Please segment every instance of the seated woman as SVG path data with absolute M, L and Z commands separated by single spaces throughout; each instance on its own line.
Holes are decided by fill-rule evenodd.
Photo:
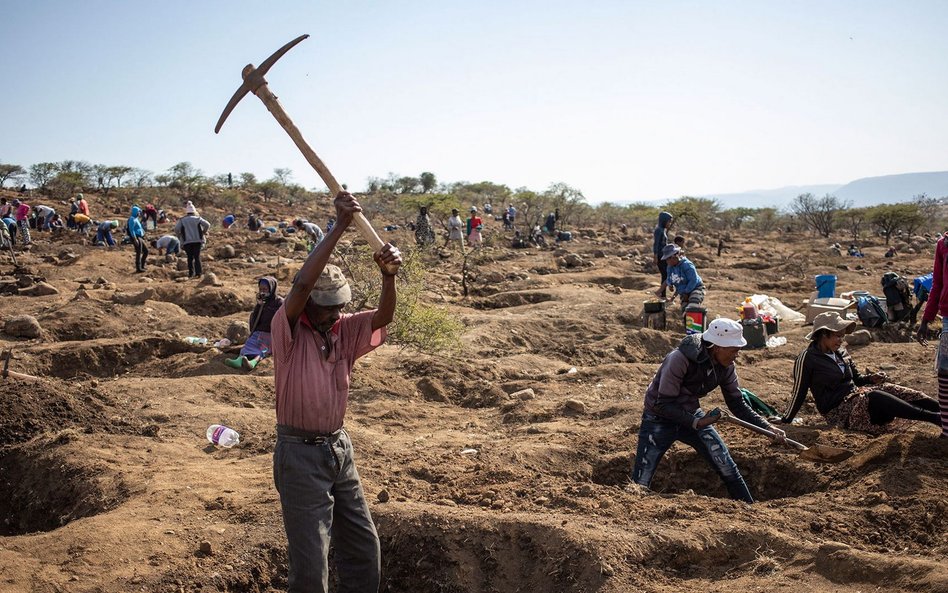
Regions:
M 250 316 L 249 324 L 250 330 L 250 335 L 242 348 L 238 357 L 225 360 L 225 364 L 234 368 L 242 368 L 246 370 L 251 370 L 264 358 L 271 352 L 271 339 L 270 330 L 272 318 L 283 302 L 283 298 L 277 295 L 277 279 L 268 276 L 260 279 L 258 285 L 257 303 Z
M 806 338 L 812 342 L 797 358 L 793 370 L 794 381 L 793 398 L 788 409 L 781 419 L 785 424 L 791 422 L 804 403 L 808 391 L 812 391 L 818 411 L 833 426 L 875 434 L 887 432 L 898 426 L 894 419 L 925 421 L 941 427 L 938 402 L 919 391 L 888 382 L 885 373 L 860 374 L 850 356 L 841 348 L 842 337 L 853 331 L 856 322 L 843 319 L 835 312 L 825 312 L 815 317 L 813 324 L 813 330 Z

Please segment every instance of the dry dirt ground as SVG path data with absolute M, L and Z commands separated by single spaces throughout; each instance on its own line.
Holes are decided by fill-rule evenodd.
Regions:
M 357 363 L 347 419 L 383 549 L 384 592 L 562 592 L 783 591 L 791 592 L 948 591 L 948 448 L 929 424 L 876 438 L 829 428 L 808 403 L 802 425 L 787 428 L 794 439 L 850 448 L 855 456 L 840 465 L 816 465 L 730 425 L 720 429 L 759 503 L 750 506 L 729 500 L 716 476 L 692 450 L 677 444 L 663 460 L 651 493 L 627 487 L 646 386 L 661 360 L 683 336 L 679 326 L 660 331 L 643 328 L 639 313 L 658 276 L 646 268 L 648 235 L 599 232 L 564 246 L 586 264 L 560 268 L 554 250 L 487 248 L 479 258 L 471 297 L 460 295 L 458 259 L 428 255 L 427 295 L 464 321 L 463 352 L 442 356 L 423 355 L 386 345 Z M 42 338 L 27 340 L 0 334 L 0 346 L 15 349 L 11 369 L 43 377 L 37 384 L 7 378 L 0 387 L 0 592 L 279 591 L 286 587 L 285 539 L 270 467 L 275 431 L 272 361 L 266 361 L 250 374 L 224 366 L 225 352 L 186 344 L 182 336 L 222 337 L 230 321 L 246 320 L 258 275 L 276 274 L 283 292 L 304 254 L 253 233 L 214 227 L 208 253 L 229 242 L 238 257 L 207 262 L 223 287 L 174 280 L 175 265 L 153 265 L 144 277 L 134 274 L 130 247 L 110 251 L 81 244 L 76 236 L 40 238 L 16 271 L 7 255 L 0 255 L 3 315 L 33 314 L 43 326 Z M 734 237 L 721 257 L 691 236 L 689 250 L 710 289 L 708 303 L 713 314 L 730 316 L 744 295 L 764 292 L 799 310 L 818 273 L 838 273 L 840 289 L 878 289 L 879 275 L 892 268 L 910 277 L 930 269 L 933 245 L 916 255 L 885 261 L 881 244 L 867 247 L 865 260 L 829 256 L 824 242 L 801 234 L 746 235 Z M 804 346 L 806 327 L 790 324 L 781 329 L 788 345 L 743 353 L 738 363 L 742 384 L 782 409 L 789 399 L 793 358 Z M 934 394 L 931 350 L 909 342 L 905 332 L 887 328 L 870 345 L 851 349 L 859 365 L 886 369 L 896 380 Z M 243 441 L 233 449 L 210 448 L 203 433 L 211 423 L 224 423 L 240 431 Z M 17 286 L 43 278 L 60 293 L 36 297 L 11 294 Z M 265 218 L 290 219 L 289 209 L 273 206 Z M 525 387 L 536 391 L 532 400 L 509 397 Z M 409 245 L 410 234 L 398 231 L 386 235 Z M 107 209 L 100 197 L 91 198 L 93 211 Z M 500 234 L 499 223 L 489 222 L 488 234 Z M 718 391 L 708 404 L 724 404 Z

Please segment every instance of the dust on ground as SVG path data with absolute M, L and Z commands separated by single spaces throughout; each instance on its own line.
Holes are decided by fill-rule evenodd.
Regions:
M 665 456 L 650 493 L 628 485 L 645 389 L 661 360 L 682 336 L 676 323 L 664 331 L 642 328 L 642 304 L 657 286 L 647 232 L 606 234 L 599 229 L 554 249 L 510 250 L 498 240 L 477 257 L 470 296 L 462 297 L 459 257 L 428 254 L 427 298 L 449 308 L 465 325 L 463 353 L 433 357 L 385 345 L 356 364 L 347 423 L 383 547 L 384 592 L 645 591 L 948 591 L 948 448 L 931 425 L 877 438 L 828 428 L 810 403 L 802 411 L 805 423 L 787 428 L 794 439 L 852 449 L 856 455 L 840 465 L 816 465 L 731 425 L 720 428 L 758 503 L 752 506 L 728 500 L 718 478 L 695 452 L 678 444 Z M 77 237 L 40 235 L 31 252 L 19 254 L 20 269 L 0 254 L 3 314 L 33 314 L 44 329 L 38 340 L 0 335 L 0 346 L 15 348 L 11 369 L 43 377 L 38 383 L 6 379 L 0 391 L 0 591 L 75 592 L 178 591 L 276 592 L 286 585 L 285 540 L 270 461 L 275 440 L 272 361 L 263 361 L 251 375 L 222 364 L 232 353 L 185 343 L 185 336 L 223 337 L 230 322 L 245 320 L 253 302 L 256 276 L 276 275 L 284 293 L 305 255 L 290 242 L 217 226 L 211 235 L 206 266 L 222 287 L 182 280 L 178 263 L 155 261 L 145 275 L 134 275 L 130 247 L 108 250 L 83 244 Z M 879 291 L 879 276 L 890 269 L 910 277 L 930 270 L 933 244 L 913 255 L 884 260 L 882 243 L 868 244 L 865 259 L 831 257 L 823 241 L 802 234 L 742 235 L 734 235 L 719 258 L 713 240 L 690 234 L 688 250 L 709 288 L 707 306 L 716 315 L 730 315 L 746 294 L 768 293 L 799 310 L 818 273 L 837 273 L 840 288 Z M 852 350 L 858 364 L 886 370 L 895 380 L 935 394 L 930 350 L 909 342 L 906 330 L 876 330 L 876 342 Z M 782 409 L 790 398 L 791 368 L 808 329 L 785 323 L 786 346 L 742 353 L 739 370 L 743 385 Z M 203 433 L 211 423 L 225 423 L 241 432 L 242 443 L 229 451 L 209 447 Z M 43 281 L 59 294 L 28 297 L 20 291 Z M 266 220 L 291 219 L 288 207 L 267 205 Z M 411 245 L 410 233 L 399 230 L 385 236 Z M 500 235 L 501 223 L 488 220 L 487 237 Z M 91 199 L 93 210 L 122 206 Z M 718 391 L 708 403 L 724 404 Z

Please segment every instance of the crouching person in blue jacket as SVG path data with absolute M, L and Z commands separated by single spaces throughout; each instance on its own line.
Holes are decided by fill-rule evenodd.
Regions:
M 663 248 L 661 260 L 667 264 L 667 277 L 656 294 L 665 299 L 666 287 L 672 287 L 675 293 L 672 300 L 676 297 L 680 298 L 682 312 L 689 305 L 701 305 L 704 301 L 706 289 L 693 263 L 683 255 L 682 250 L 678 245 L 670 244 Z
M 745 402 L 740 391 L 735 366 L 740 349 L 746 345 L 740 323 L 729 319 L 716 319 L 704 333 L 685 336 L 676 350 L 667 355 L 647 389 L 636 457 L 631 477 L 633 482 L 645 487 L 650 485 L 660 460 L 675 441 L 683 442 L 701 454 L 721 478 L 732 498 L 750 503 L 754 502 L 749 490 L 723 440 L 712 425 L 721 418 L 720 414 L 707 414 L 700 408 L 699 399 L 720 386 L 727 405 L 736 417 L 773 432 L 779 442 L 785 441 L 785 433 L 755 413 Z

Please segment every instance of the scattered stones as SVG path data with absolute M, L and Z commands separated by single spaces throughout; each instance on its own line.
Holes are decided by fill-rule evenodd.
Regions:
M 34 338 L 39 338 L 42 334 L 42 329 L 39 323 L 35 317 L 28 315 L 18 315 L 7 319 L 4 326 L 4 333 L 15 337 Z
M 212 546 L 210 541 L 206 540 L 200 542 L 199 551 L 204 554 L 208 555 L 212 554 Z
M 236 345 L 243 344 L 249 336 L 250 332 L 248 323 L 241 321 L 234 321 L 229 324 L 225 333 L 226 338 L 230 340 L 232 344 Z
M 187 271 L 188 269 L 187 261 L 184 259 L 178 259 L 176 265 L 176 269 L 179 271 Z
M 218 249 L 217 255 L 223 259 L 231 259 L 236 257 L 236 252 L 233 246 L 229 244 L 225 244 Z
M 53 286 L 45 282 L 39 282 L 27 288 L 24 288 L 19 290 L 18 294 L 22 296 L 46 296 L 59 294 L 59 290 Z
M 534 389 L 530 388 L 526 388 L 512 393 L 510 395 L 511 398 L 523 400 L 533 400 L 536 396 Z
M 157 294 L 153 288 L 146 288 L 141 292 L 136 294 L 116 293 L 112 296 L 112 301 L 118 304 L 131 305 L 141 305 L 148 300 L 156 300 Z
M 568 399 L 565 403 L 565 407 L 569 410 L 575 412 L 579 414 L 585 414 L 587 410 L 587 407 L 585 403 L 579 400 L 573 399 Z
M 564 259 L 567 267 L 581 267 L 587 264 L 581 257 L 576 254 L 569 253 L 571 254 L 566 255 Z
M 387 490 L 383 489 L 378 493 L 377 498 L 378 502 L 383 503 L 387 503 L 390 499 L 390 495 Z
M 215 273 L 209 272 L 204 274 L 199 284 L 201 286 L 210 286 L 219 287 L 223 286 L 223 282 L 219 280 Z
M 872 342 L 872 335 L 868 330 L 862 329 L 864 330 L 858 330 L 849 335 L 845 339 L 846 343 L 851 346 L 859 346 L 866 345 Z

